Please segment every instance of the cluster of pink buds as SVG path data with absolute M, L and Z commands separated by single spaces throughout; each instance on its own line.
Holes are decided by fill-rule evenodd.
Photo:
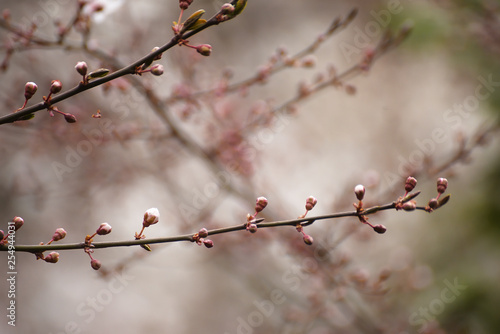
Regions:
M 359 185 L 355 186 L 354 191 L 355 195 L 358 200 L 358 204 L 354 203 L 353 206 L 355 207 L 358 214 L 358 219 L 359 219 L 361 223 L 368 225 L 376 232 L 380 234 L 382 234 L 386 232 L 386 228 L 384 225 L 380 224 L 373 225 L 368 221 L 368 217 L 366 215 L 362 214 L 364 210 L 362 201 L 364 198 L 366 189 L 363 185 L 359 184 Z
M 145 229 L 146 228 L 159 222 L 160 216 L 159 210 L 156 208 L 149 208 L 144 214 L 143 220 L 142 227 L 141 231 L 139 233 L 135 232 L 135 240 L 138 240 L 145 239 L 146 236 L 143 233 Z M 151 251 L 151 250 L 150 246 L 146 244 L 142 244 L 141 247 L 147 251 Z
M 205 228 L 201 228 L 198 233 L 194 234 L 192 238 L 193 238 L 193 242 L 195 242 L 199 245 L 201 246 L 202 244 L 206 247 L 208 248 L 212 248 L 214 245 L 213 241 L 209 239 L 205 239 L 207 238 L 209 234 L 207 229 Z
M 428 204 L 425 208 L 426 211 L 431 212 L 446 204 L 451 196 L 449 194 L 441 198 L 441 196 L 446 190 L 448 186 L 448 180 L 445 178 L 438 178 L 437 183 L 437 191 L 438 193 L 436 197 L 431 199 L 428 203 Z
M 93 258 L 92 253 L 94 252 L 92 248 L 92 244 L 93 238 L 97 235 L 106 235 L 112 232 L 112 228 L 107 222 L 100 224 L 95 233 L 91 235 L 87 235 L 85 239 L 85 242 L 86 246 L 84 250 L 89 256 L 91 260 L 91 266 L 94 270 L 98 270 L 101 266 L 101 262 L 98 260 Z
M 255 212 L 253 215 L 247 214 L 247 217 L 246 230 L 252 233 L 256 233 L 258 228 L 256 223 L 263 221 L 263 219 L 256 219 L 257 214 L 264 210 L 268 203 L 268 202 L 267 198 L 263 197 L 258 197 L 256 200 L 255 209 L 254 207 Z
M 46 257 L 43 253 L 35 253 L 37 260 L 41 259 L 48 263 L 57 263 L 59 259 L 59 253 L 55 252 L 51 252 Z M 65 238 L 67 234 L 67 232 L 62 228 L 57 228 L 54 233 L 51 239 L 47 244 L 49 246 L 52 242 L 56 242 Z M 44 245 L 43 241 L 40 245 Z

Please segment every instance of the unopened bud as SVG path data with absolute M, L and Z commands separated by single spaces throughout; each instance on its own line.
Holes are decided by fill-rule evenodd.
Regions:
M 317 199 L 315 197 L 311 196 L 307 198 L 305 207 L 307 211 L 308 211 L 312 210 L 317 203 Z
M 205 239 L 203 242 L 203 245 L 204 243 L 205 247 L 210 248 L 212 248 L 214 245 L 213 241 L 209 239 Z
M 448 180 L 445 178 L 439 178 L 437 181 L 437 189 L 438 193 L 442 194 L 443 193 L 446 191 L 448 184 Z
M 415 187 L 417 183 L 417 182 L 416 178 L 410 176 L 410 177 L 407 178 L 405 184 L 405 191 L 407 192 L 411 192 Z
M 96 231 L 97 234 L 100 235 L 106 235 L 112 232 L 112 228 L 109 224 L 105 222 L 106 223 L 102 223 Z
M 247 228 L 248 231 L 252 233 L 256 233 L 258 228 L 256 224 L 250 224 Z
M 32 82 L 27 82 L 25 85 L 25 91 L 24 95 L 26 100 L 29 100 L 36 92 L 38 87 L 37 87 L 36 83 Z
M 158 223 L 160 216 L 159 210 L 156 208 L 150 208 L 145 212 L 144 217 L 143 225 L 144 227 L 148 227 L 151 225 Z
M 233 5 L 229 3 L 226 3 L 222 5 L 221 9 L 221 13 L 225 15 L 233 13 L 235 9 Z
M 197 52 L 204 56 L 210 56 L 212 49 L 211 45 L 207 44 L 203 44 L 196 47 Z
M 386 228 L 384 225 L 378 224 L 373 226 L 373 230 L 378 233 L 381 234 L 385 233 L 387 229 Z
M 83 61 L 81 61 L 76 64 L 75 68 L 80 75 L 85 76 L 87 74 L 88 68 L 87 63 Z
M 101 262 L 99 260 L 93 259 L 91 261 L 91 267 L 95 270 L 99 270 L 101 267 Z
M 5 235 L 4 231 L 2 230 L 0 230 L 0 242 L 4 239 Z
M 57 80 L 53 80 L 51 83 L 50 91 L 52 94 L 56 94 L 60 92 L 62 88 L 62 84 L 61 81 Z
M 64 117 L 65 121 L 69 123 L 73 123 L 77 122 L 77 117 L 72 114 L 68 113 L 64 113 Z
M 198 235 L 201 238 L 206 238 L 209 234 L 208 235 L 208 230 L 205 228 L 203 228 L 199 230 Z
M 52 241 L 58 241 L 64 238 L 66 238 L 65 237 L 67 233 L 63 228 L 57 228 L 52 237 Z
M 355 194 L 358 200 L 360 201 L 364 198 L 365 192 L 365 187 L 363 185 L 359 184 L 354 189 Z
M 310 68 L 315 66 L 317 61 L 315 56 L 313 55 L 309 55 L 305 57 L 301 60 L 301 66 L 306 68 Z
M 435 198 L 431 199 L 428 203 L 428 207 L 433 210 L 437 209 L 439 207 L 439 203 L 437 199 Z
M 260 212 L 267 206 L 268 202 L 268 200 L 264 197 L 258 197 L 256 201 L 255 210 L 256 212 Z
M 19 230 L 22 226 L 23 226 L 24 222 L 23 218 L 16 216 L 13 220 L 15 228 L 15 231 Z
M 43 260 L 49 263 L 57 263 L 59 259 L 59 253 L 55 252 L 51 252 L 51 253 L 47 255 Z
M 151 73 L 156 76 L 160 76 L 164 73 L 164 69 L 163 65 L 159 64 L 157 64 L 151 67 Z
M 308 245 L 312 245 L 313 243 L 313 237 L 309 236 L 311 235 L 304 234 L 303 238 L 304 242 Z
M 404 211 L 412 211 L 416 209 L 416 202 L 412 200 L 411 201 L 405 202 L 402 207 Z
M 194 0 L 179 0 L 179 5 L 181 9 L 186 10 L 193 1 Z

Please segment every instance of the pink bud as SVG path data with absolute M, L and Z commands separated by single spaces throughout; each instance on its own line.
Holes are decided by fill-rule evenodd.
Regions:
M 143 225 L 144 227 L 148 227 L 151 225 L 158 223 L 160 216 L 159 210 L 156 208 L 150 208 L 145 212 L 144 217 Z
M 38 87 L 37 87 L 36 83 L 32 82 L 27 82 L 25 85 L 25 91 L 24 95 L 26 100 L 29 100 L 36 92 Z
M 15 228 L 15 231 L 19 230 L 22 226 L 23 226 L 24 222 L 23 218 L 16 216 L 13 220 Z
M 159 64 L 157 64 L 151 67 L 151 73 L 156 76 L 160 76 L 164 73 L 164 69 L 163 65 Z
M 437 209 L 439 205 L 438 199 L 434 198 L 432 199 L 428 202 L 428 207 L 433 210 Z
M 63 228 L 57 228 L 52 237 L 52 241 L 58 241 L 64 238 L 66 238 L 65 237 L 67 233 Z
M 411 201 L 405 202 L 402 207 L 404 211 L 412 211 L 416 209 L 416 202 L 412 200 Z
M 204 56 L 210 56 L 212 49 L 211 45 L 207 44 L 203 44 L 198 46 L 197 45 L 196 49 L 198 53 Z
M 307 211 L 308 211 L 312 210 L 317 203 L 317 199 L 315 197 L 311 196 L 306 199 L 306 203 L 305 207 Z
M 357 198 L 357 199 L 361 201 L 364 197 L 365 193 L 365 187 L 362 185 L 360 184 L 355 187 L 354 191 Z
M 447 188 L 448 184 L 448 180 L 445 178 L 439 178 L 437 181 L 437 190 L 439 194 L 441 194 L 445 192 Z
M 406 180 L 405 185 L 405 191 L 407 192 L 411 192 L 415 187 L 417 183 L 417 182 L 416 178 L 412 177 L 408 177 Z
M 247 228 L 248 231 L 252 233 L 256 233 L 258 228 L 256 224 L 250 224 Z
M 50 91 L 52 94 L 56 94 L 61 91 L 62 87 L 62 85 L 61 81 L 57 80 L 53 80 L 51 83 Z
M 186 10 L 193 1 L 194 0 L 179 0 L 179 5 L 181 9 Z
M 208 230 L 206 228 L 202 228 L 198 233 L 198 236 L 201 238 L 206 238 L 209 234 L 208 235 Z
M 99 260 L 93 259 L 91 261 L 91 267 L 95 270 L 99 270 L 101 267 L 101 262 Z
M 76 116 L 75 116 L 72 114 L 68 113 L 64 113 L 64 120 L 65 118 L 66 122 L 71 123 L 75 123 L 77 121 Z
M 84 76 L 86 75 L 88 70 L 88 66 L 87 66 L 86 62 L 82 61 L 76 64 L 75 68 L 80 75 Z
M 96 231 L 97 234 L 100 235 L 106 235 L 112 232 L 112 228 L 109 224 L 105 222 L 106 223 L 102 223 Z
M 267 206 L 268 202 L 268 200 L 264 197 L 258 197 L 256 201 L 255 210 L 256 212 L 260 212 Z
M 0 244 L 1 246 L 1 241 L 4 239 L 5 235 L 3 230 L 0 230 Z
M 233 13 L 235 9 L 233 5 L 229 3 L 226 3 L 221 6 L 221 13 L 225 15 Z
M 49 263 L 57 263 L 59 259 L 59 253 L 55 252 L 51 252 L 51 253 L 47 255 L 43 260 Z
M 373 230 L 378 233 L 381 234 L 385 233 L 387 229 L 386 228 L 384 225 L 378 224 L 373 226 Z
M 214 245 L 213 241 L 209 239 L 205 239 L 203 242 L 206 247 L 208 248 L 212 248 Z
M 304 234 L 303 238 L 304 242 L 308 245 L 312 245 L 313 243 L 313 237 L 309 236 L 311 235 Z

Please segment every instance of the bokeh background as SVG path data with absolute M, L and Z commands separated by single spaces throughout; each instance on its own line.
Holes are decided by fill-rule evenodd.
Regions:
M 135 77 L 165 102 L 165 110 L 195 143 L 212 153 L 220 163 L 219 170 L 177 140 L 153 110 L 135 80 L 121 79 L 62 102 L 57 107 L 78 117 L 74 125 L 40 111 L 33 120 L 0 126 L 2 230 L 14 216 L 24 217 L 25 225 L 15 234 L 18 245 L 49 241 L 55 228 L 62 227 L 69 233 L 64 242 L 80 242 L 103 222 L 113 225 L 113 232 L 94 241 L 131 239 L 141 226 L 144 210 L 155 206 L 161 211 L 160 223 L 146 230 L 147 237 L 161 237 L 244 223 L 259 195 L 270 201 L 262 216 L 269 220 L 291 219 L 303 214 L 305 199 L 312 194 L 319 200 L 312 215 L 352 210 L 354 185 L 365 184 L 367 205 L 389 203 L 404 193 L 404 180 L 408 174 L 417 175 L 420 206 L 435 195 L 436 177 L 448 177 L 451 202 L 434 213 L 390 211 L 372 216 L 371 222 L 384 224 L 388 230 L 380 236 L 354 219 L 319 221 L 305 230 L 316 242 L 308 248 L 293 228 L 279 228 L 214 236 L 212 250 L 183 242 L 153 247 L 152 254 L 136 248 L 102 249 L 93 253 L 104 265 L 97 273 L 83 251 L 62 251 L 57 265 L 35 260 L 32 254 L 17 253 L 16 328 L 7 325 L 5 318 L 0 323 L 1 333 L 166 333 L 495 333 L 500 327 L 496 309 L 499 301 L 499 247 L 500 169 L 498 131 L 500 30 L 498 1 L 277 1 L 251 0 L 240 17 L 191 37 L 191 44 L 212 44 L 212 56 L 203 58 L 184 46 L 163 54 L 164 75 Z M 81 49 L 80 33 L 69 33 L 66 47 L 19 47 L 0 76 L 3 115 L 23 105 L 23 84 L 32 80 L 40 86 L 33 102 L 47 94 L 52 79 L 62 80 L 64 90 L 81 80 L 73 66 L 84 59 L 91 69 L 114 66 L 112 61 L 94 57 L 99 51 L 126 65 L 172 38 L 171 23 L 180 16 L 177 1 L 102 1 L 105 10 L 93 15 L 87 51 Z M 377 59 L 370 69 L 338 87 L 330 87 L 298 103 L 297 110 L 259 128 L 247 128 L 248 120 L 294 97 L 301 82 L 309 83 L 333 68 L 340 73 L 361 60 L 386 29 L 396 32 L 408 20 L 414 29 L 404 44 Z M 344 17 L 355 6 L 360 12 L 351 24 L 324 43 L 316 53 L 314 68 L 292 67 L 234 94 L 206 94 L 196 101 L 171 98 L 187 92 L 203 91 L 224 84 L 224 72 L 233 74 L 229 82 L 238 82 L 256 74 L 278 49 L 294 54 L 313 42 L 335 17 Z M 70 22 L 76 5 L 71 1 L 6 2 L 0 7 L 10 10 L 11 22 L 28 27 L 30 21 L 37 20 L 39 37 L 55 40 L 54 20 Z M 96 139 L 86 155 L 75 160 L 67 173 L 56 172 L 55 163 L 67 164 L 67 157 L 90 138 Z M 477 87 L 490 77 L 493 84 L 483 90 L 488 96 L 460 115 L 458 107 L 475 99 Z M 202 7 L 210 17 L 224 1 L 195 1 L 187 15 Z M 6 279 L 0 280 L 0 300 L 5 310 L 8 304 Z M 2 58 L 13 35 L 2 28 Z M 227 173 L 229 162 L 236 162 L 241 169 Z M 112 132 L 102 126 L 103 119 L 111 122 Z M 0 261 L 3 269 L 8 265 L 4 255 Z M 102 119 L 91 118 L 100 109 Z

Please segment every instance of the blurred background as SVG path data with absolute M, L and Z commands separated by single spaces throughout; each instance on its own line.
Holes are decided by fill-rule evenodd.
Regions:
M 104 264 L 98 272 L 91 269 L 89 256 L 78 250 L 61 252 L 57 265 L 35 260 L 32 254 L 16 252 L 16 328 L 0 322 L 1 333 L 175 332 L 187 333 L 495 333 L 500 327 L 496 309 L 500 296 L 497 282 L 500 276 L 499 254 L 500 164 L 497 115 L 500 105 L 500 26 L 498 1 L 250 1 L 241 15 L 190 38 L 190 45 L 209 44 L 214 48 L 210 57 L 203 57 L 187 47 L 176 47 L 163 54 L 164 76 L 127 76 L 59 103 L 57 108 L 78 117 L 74 125 L 40 110 L 32 120 L 0 125 L 1 229 L 16 215 L 26 222 L 16 234 L 17 245 L 47 243 L 56 228 L 63 227 L 69 234 L 60 243 L 81 242 L 104 221 L 114 227 L 111 235 L 95 237 L 95 241 L 131 240 L 141 227 L 144 211 L 156 206 L 161 214 L 160 222 L 144 231 L 148 238 L 170 236 L 244 223 L 258 196 L 265 196 L 270 204 L 260 215 L 268 221 L 292 219 L 304 213 L 305 198 L 313 194 L 319 201 L 310 216 L 353 210 L 355 185 L 366 186 L 365 206 L 389 203 L 404 195 L 404 181 L 409 174 L 418 178 L 419 206 L 436 196 L 436 178 L 447 177 L 451 202 L 433 213 L 389 211 L 370 216 L 370 222 L 387 226 L 387 232 L 380 235 L 354 218 L 318 221 L 304 230 L 315 239 L 312 246 L 305 245 L 300 234 L 292 228 L 283 227 L 213 236 L 213 249 L 188 243 L 153 245 L 151 254 L 138 247 L 101 249 L 92 254 Z M 4 115 L 22 106 L 25 82 L 36 81 L 39 91 L 28 104 L 39 102 L 48 93 L 51 80 L 60 79 L 64 90 L 76 86 L 81 78 L 73 68 L 78 61 L 86 61 L 90 70 L 105 67 L 113 70 L 136 60 L 172 38 L 171 24 L 180 17 L 178 1 L 106 1 L 83 7 L 90 21 L 77 23 L 62 43 L 31 44 L 2 24 L 0 58 L 5 66 L 0 73 L 0 96 Z M 38 24 L 33 36 L 45 41 L 57 41 L 57 24 L 67 25 L 75 15 L 76 3 L 65 1 L 21 2 L 2 0 L 3 20 L 29 33 L 32 21 Z M 335 73 L 339 75 L 367 58 L 387 30 L 396 33 L 411 22 L 414 30 L 402 44 L 377 58 L 364 71 L 279 109 L 304 89 Z M 314 42 L 337 17 L 345 18 L 354 7 L 360 10 L 354 21 L 324 41 L 312 57 L 298 59 L 272 75 L 267 72 L 273 63 L 294 55 Z M 203 7 L 210 18 L 224 1 L 194 1 L 182 18 Z M 0 302 L 8 307 L 6 279 L 0 280 Z M 260 75 L 254 84 L 227 86 Z M 7 268 L 7 256 L 0 256 L 1 268 Z

